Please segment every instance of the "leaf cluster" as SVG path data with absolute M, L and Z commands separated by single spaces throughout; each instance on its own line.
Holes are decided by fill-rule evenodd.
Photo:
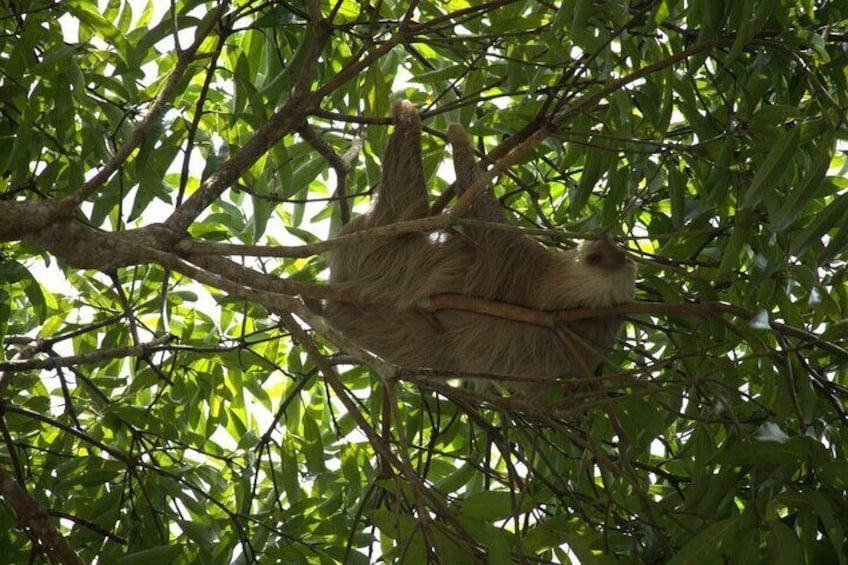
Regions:
M 848 3 L 841 1 L 702 0 L 278 1 L 35 1 L 0 3 L 0 434 L 0 553 L 7 562 L 398 563 L 738 562 L 845 563 L 848 552 L 848 342 L 846 115 L 848 108 Z M 627 313 L 627 329 L 593 386 L 566 377 L 552 388 L 544 408 L 426 370 L 393 372 L 326 326 L 310 305 L 344 291 L 327 285 L 323 251 L 335 244 L 329 234 L 365 208 L 380 173 L 392 102 L 410 99 L 424 116 L 424 162 L 434 202 L 451 207 L 444 134 L 450 121 L 466 125 L 487 164 L 504 168 L 493 189 L 517 224 L 553 247 L 612 232 L 639 263 L 638 307 Z M 450 229 L 448 215 L 396 230 Z

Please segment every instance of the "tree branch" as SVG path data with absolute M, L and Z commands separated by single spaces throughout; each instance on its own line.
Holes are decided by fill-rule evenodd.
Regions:
M 50 560 L 54 560 L 65 565 L 84 565 L 84 561 L 78 556 L 66 539 L 62 536 L 51 522 L 49 516 L 16 480 L 13 476 L 0 465 L 0 493 L 13 509 L 20 524 L 43 550 Z
M 107 360 L 131 357 L 142 357 L 161 348 L 173 339 L 171 335 L 165 335 L 147 343 L 136 346 L 95 351 L 87 354 L 45 358 L 46 359 L 26 359 L 7 361 L 0 361 L 0 388 L 5 380 L 5 372 L 16 372 L 40 369 L 54 369 L 60 367 L 68 367 L 96 363 Z

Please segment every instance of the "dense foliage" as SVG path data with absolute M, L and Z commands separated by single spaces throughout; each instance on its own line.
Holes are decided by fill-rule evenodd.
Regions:
M 548 562 L 846 563 L 848 519 L 848 331 L 846 113 L 848 106 L 848 1 L 770 0 L 231 1 L 7 0 L 0 2 L 0 307 L 0 554 L 5 562 L 191 563 Z M 450 210 L 444 133 L 449 122 L 462 122 L 499 172 L 496 193 L 516 221 L 548 245 L 566 247 L 582 234 L 613 233 L 639 263 L 638 303 L 616 310 L 628 320 L 620 342 L 593 386 L 565 377 L 543 407 L 425 370 L 399 372 L 338 336 L 316 313 L 321 300 L 340 291 L 327 283 L 322 252 L 334 243 L 328 234 L 366 206 L 379 175 L 392 101 L 408 97 L 425 117 L 425 162 L 433 195 Z M 444 214 L 395 230 L 450 229 L 455 220 Z

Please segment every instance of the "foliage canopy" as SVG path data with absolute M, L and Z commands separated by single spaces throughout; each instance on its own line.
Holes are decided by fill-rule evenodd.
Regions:
M 848 106 L 848 1 L 626 0 L 216 1 L 33 0 L 0 5 L 0 331 L 3 355 L 0 361 L 0 553 L 11 562 L 203 562 L 367 563 L 380 558 L 400 562 L 737 562 L 846 563 L 848 519 L 848 348 L 846 113 Z M 616 310 L 629 321 L 595 388 L 566 379 L 550 391 L 550 406 L 537 407 L 422 370 L 396 372 L 328 329 L 313 307 L 339 290 L 327 285 L 322 252 L 334 243 L 328 234 L 364 207 L 379 175 L 392 101 L 409 98 L 425 116 L 425 162 L 434 198 L 449 194 L 444 133 L 450 121 L 465 124 L 499 175 L 495 191 L 517 222 L 551 246 L 563 246 L 582 234 L 615 233 L 640 263 L 639 303 Z M 444 213 L 402 230 L 449 229 L 455 220 Z

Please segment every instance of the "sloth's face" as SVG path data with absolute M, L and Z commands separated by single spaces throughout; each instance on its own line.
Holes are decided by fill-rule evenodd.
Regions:
M 634 297 L 636 274 L 636 265 L 626 254 L 611 241 L 603 239 L 585 242 L 575 249 L 553 256 L 551 268 L 546 275 L 542 295 L 549 297 L 539 306 L 548 309 L 582 307 L 602 307 L 632 301 Z

